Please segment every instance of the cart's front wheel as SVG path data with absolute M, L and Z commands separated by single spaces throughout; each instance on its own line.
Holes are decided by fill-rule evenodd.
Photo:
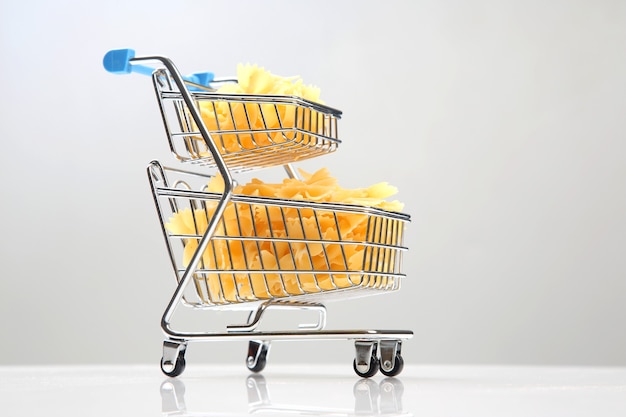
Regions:
M 382 362 L 381 361 L 380 368 L 381 373 L 388 377 L 392 377 L 398 375 L 402 370 L 404 365 L 404 361 L 401 355 L 397 354 L 395 357 L 393 367 L 390 369 L 385 369 Z
M 249 370 L 256 373 L 261 372 L 265 368 L 267 361 L 267 357 L 269 350 L 269 341 L 253 341 L 255 340 L 249 342 L 248 353 L 246 360 L 246 365 Z
M 163 356 L 160 363 L 162 372 L 169 377 L 176 377 L 183 373 L 186 366 L 185 355 L 186 347 L 186 343 L 174 341 L 165 341 L 163 345 Z
M 180 354 L 177 358 L 173 364 L 162 359 L 161 362 L 161 369 L 164 374 L 170 377 L 176 377 L 182 374 L 186 366 L 186 362 L 183 354 Z

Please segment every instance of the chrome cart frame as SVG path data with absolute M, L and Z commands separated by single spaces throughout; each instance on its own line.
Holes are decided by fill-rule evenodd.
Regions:
M 169 59 L 159 56 L 135 57 L 133 50 L 109 51 L 103 62 L 108 71 L 119 73 L 142 72 L 151 74 L 171 151 L 179 161 L 200 166 L 212 175 L 164 167 L 157 161 L 150 162 L 147 170 L 155 205 L 177 282 L 176 288 L 162 316 L 161 325 L 166 338 L 163 345 L 162 372 L 171 377 L 180 375 L 185 367 L 185 353 L 189 342 L 201 341 L 250 340 L 245 365 L 255 373 L 265 368 L 271 340 L 353 340 L 356 352 L 353 367 L 360 377 L 371 377 L 379 370 L 388 377 L 398 375 L 403 367 L 402 342 L 414 336 L 409 330 L 326 330 L 326 301 L 378 294 L 398 290 L 403 277 L 402 265 L 404 226 L 410 219 L 409 215 L 356 205 L 323 203 L 235 194 L 234 174 L 282 165 L 290 178 L 297 177 L 291 163 L 335 151 L 340 142 L 337 136 L 337 121 L 341 115 L 340 111 L 298 97 L 218 93 L 213 87 L 227 81 L 198 76 L 183 77 Z M 219 331 L 189 331 L 173 328 L 172 319 L 180 304 L 198 310 L 228 310 L 249 312 L 244 324 L 231 324 Z M 294 330 L 257 330 L 266 310 L 294 310 L 317 312 L 318 323 L 302 325 Z M 357 222 L 364 232 L 360 240 L 351 240 L 346 224 Z M 223 185 L 218 191 L 207 188 L 207 183 L 218 175 Z M 161 68 L 151 69 L 142 65 L 144 61 L 158 62 Z

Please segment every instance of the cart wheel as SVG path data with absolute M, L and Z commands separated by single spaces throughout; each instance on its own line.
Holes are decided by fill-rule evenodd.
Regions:
M 388 377 L 392 377 L 398 375 L 402 371 L 404 364 L 404 363 L 403 359 L 401 355 L 397 354 L 394 361 L 394 366 L 390 369 L 389 370 L 385 370 L 381 362 L 380 367 L 380 369 L 381 373 Z
M 261 372 L 265 368 L 267 361 L 267 357 L 269 350 L 269 342 L 250 341 L 249 343 L 248 354 L 246 360 L 246 365 L 249 370 L 256 373 Z
M 186 366 L 186 363 L 183 352 L 181 352 L 176 359 L 174 364 L 168 363 L 163 359 L 161 361 L 161 369 L 164 374 L 170 377 L 176 377 L 180 375 L 184 370 Z
M 180 375 L 184 371 L 186 364 L 185 358 L 184 358 L 186 350 L 186 342 L 170 341 L 166 340 L 163 344 L 163 355 L 161 361 L 161 369 L 164 374 L 170 377 L 175 377 Z
M 363 378 L 369 378 L 376 374 L 379 368 L 378 351 L 378 344 L 376 341 L 368 340 L 355 340 L 356 355 L 353 364 L 353 368 L 357 375 Z
M 370 361 L 368 369 L 364 372 L 360 371 L 357 366 L 357 363 L 356 358 L 353 362 L 353 368 L 356 374 L 361 377 L 364 378 L 369 378 L 375 375 L 377 372 L 379 368 L 379 361 L 377 357 L 375 356 L 370 357 Z

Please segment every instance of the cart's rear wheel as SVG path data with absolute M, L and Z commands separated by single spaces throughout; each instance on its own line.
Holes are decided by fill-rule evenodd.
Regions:
M 378 342 L 371 340 L 355 340 L 356 356 L 353 362 L 353 368 L 357 375 L 363 378 L 369 378 L 376 374 L 379 368 L 378 351 Z
M 401 355 L 397 353 L 394 360 L 394 364 L 392 368 L 388 370 L 385 370 L 381 361 L 380 367 L 380 372 L 386 376 L 391 377 L 398 375 L 402 370 L 404 365 L 404 361 Z
M 353 369 L 357 375 L 363 378 L 369 378 L 375 375 L 379 368 L 379 359 L 375 356 L 371 356 L 369 366 L 366 371 L 361 371 L 357 365 L 356 358 L 353 362 Z

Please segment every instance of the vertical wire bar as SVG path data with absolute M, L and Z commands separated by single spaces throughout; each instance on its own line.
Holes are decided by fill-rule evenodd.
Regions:
M 374 258 L 375 259 L 373 271 L 376 273 L 380 272 L 380 261 L 382 248 L 380 246 L 376 246 L 374 250 L 375 255 Z M 380 245 L 381 240 L 382 228 L 382 221 L 379 216 L 375 216 L 376 220 L 375 219 L 376 227 L 376 236 L 373 240 Z M 380 275 L 376 274 L 372 276 L 373 282 L 370 284 L 375 287 L 378 285 L 380 279 Z
M 215 245 L 215 239 L 211 239 L 208 245 L 210 245 L 213 258 L 214 265 L 217 266 L 213 269 L 208 269 L 209 271 L 213 271 L 213 277 L 216 281 L 218 294 L 215 293 L 216 303 L 226 303 L 226 293 L 223 286 L 222 281 L 222 275 L 217 267 L 218 263 L 217 252 Z M 207 273 L 209 274 L 208 278 L 210 281 L 210 272 Z
M 311 114 L 311 121 L 310 132 L 308 139 L 307 144 L 315 146 L 317 145 L 318 137 L 320 126 L 319 117 L 320 113 L 315 110 L 309 109 L 309 113 Z
M 184 102 L 181 100 L 173 100 L 168 102 L 168 109 L 164 108 L 164 111 L 168 113 L 172 110 L 178 120 L 180 129 L 175 133 L 192 133 L 192 128 L 189 122 L 188 116 L 185 110 Z M 183 138 L 183 143 L 187 152 L 192 155 L 194 154 L 193 145 L 193 141 L 192 136 L 186 134 Z M 171 139 L 173 143 L 175 135 L 171 134 Z
M 253 227 L 253 234 L 255 238 L 254 241 L 256 246 L 260 267 L 260 274 L 263 278 L 262 280 L 265 286 L 268 296 L 272 298 L 271 290 L 267 281 L 267 276 L 265 272 L 264 273 L 265 268 L 262 254 L 262 250 L 260 245 L 259 232 L 257 228 L 256 219 L 256 215 L 251 218 L 253 219 L 252 223 Z
M 323 235 L 323 233 L 318 216 L 323 214 L 323 210 L 317 210 L 317 208 L 314 212 L 314 217 L 316 225 L 318 232 L 320 244 L 321 245 L 324 258 L 328 272 L 329 277 L 329 281 L 334 289 L 337 289 L 333 276 L 331 268 L 331 263 L 328 254 L 325 241 Z
M 372 218 L 368 216 L 367 222 L 363 252 L 362 270 L 361 279 L 360 285 L 363 286 L 364 284 L 367 285 L 366 274 L 369 274 L 369 264 L 371 264 L 371 247 L 369 243 L 371 242 L 371 226 Z
M 190 153 L 196 157 L 198 157 L 201 155 L 201 151 L 198 146 L 199 141 L 192 136 L 185 136 L 186 142 L 190 145 L 191 149 Z M 186 131 L 191 132 L 192 130 L 193 122 L 190 116 L 189 112 L 185 112 L 185 122 L 186 126 L 185 127 Z M 198 102 L 196 101 L 194 104 L 199 114 L 201 114 L 201 110 Z M 199 137 L 201 138 L 201 134 Z
M 273 231 L 271 223 L 271 216 L 269 210 L 269 205 L 265 205 L 265 211 L 268 221 L 268 226 L 269 232 L 270 242 L 272 246 L 274 255 L 276 262 L 276 267 L 278 274 L 282 290 L 285 295 L 289 295 L 289 293 L 286 289 L 284 278 L 280 264 L 280 261 L 276 245 L 275 237 Z
M 268 130 L 268 125 L 265 119 L 265 115 L 264 113 L 263 106 L 261 103 L 257 103 L 258 108 L 262 124 L 262 131 L 265 132 L 266 137 L 267 135 L 268 142 L 274 144 L 274 140 L 273 142 L 270 132 Z
M 324 123 L 323 118 L 323 114 L 316 110 L 311 110 L 313 119 L 315 120 L 314 127 L 312 130 L 313 134 L 311 136 L 311 141 L 315 147 L 317 146 L 320 139 L 319 135 L 321 134 L 324 128 L 323 123 Z
M 368 286 L 373 286 L 376 282 L 376 276 L 375 274 L 378 269 L 378 260 L 379 250 L 378 246 L 373 245 L 372 248 L 372 254 L 370 266 L 370 274 L 368 277 Z M 378 216 L 372 216 L 374 225 L 372 229 L 372 242 L 375 244 L 380 242 L 380 238 L 379 233 L 380 233 L 379 226 L 379 220 Z
M 220 125 L 219 116 L 216 105 L 215 101 L 211 99 L 211 107 L 212 107 L 216 125 L 216 133 L 214 136 L 212 131 L 211 133 L 212 137 L 216 137 L 219 138 L 219 146 L 223 155 L 227 153 L 226 145 L 222 133 L 218 133 L 222 131 L 222 129 Z M 218 146 L 217 142 L 215 146 Z M 208 148 L 205 149 L 208 151 Z
M 232 231 L 229 232 L 226 221 L 225 215 L 221 217 L 220 222 L 222 224 L 224 240 L 223 241 L 224 245 L 225 245 L 228 258 L 229 266 L 231 271 L 235 269 L 233 258 L 233 251 L 231 250 L 232 236 Z M 233 272 L 227 275 L 229 276 L 233 283 L 235 300 L 238 302 L 242 301 L 240 294 L 239 287 L 237 283 L 236 274 Z M 233 202 L 229 203 L 229 207 L 236 210 L 236 207 Z M 219 270 L 223 270 L 226 268 L 224 266 L 220 266 Z M 228 210 L 228 206 L 225 212 L 225 214 Z
M 310 245 L 310 239 L 307 238 L 304 223 L 304 219 L 302 216 L 301 209 L 296 207 L 297 216 L 298 214 L 298 219 L 302 233 L 304 244 L 310 267 L 311 274 L 313 278 L 313 283 L 318 293 L 321 289 L 318 284 L 316 271 L 314 265 L 313 259 L 311 253 L 309 243 Z
M 403 222 L 399 220 L 395 220 L 394 223 L 395 228 L 394 229 L 394 243 L 395 247 L 394 256 L 394 273 L 397 273 L 401 271 L 402 252 L 400 249 L 402 237 Z
M 208 282 L 208 276 L 206 272 L 202 272 L 194 274 L 195 282 L 201 282 L 204 287 L 208 299 L 211 300 L 210 293 L 210 288 Z M 207 223 L 207 225 L 209 221 L 208 217 L 209 217 L 206 201 L 200 199 L 199 203 L 200 207 L 198 211 L 202 210 L 203 216 Z M 203 270 L 207 269 L 208 266 L 204 263 L 204 256 L 202 256 L 198 263 L 198 269 Z M 197 226 L 194 226 L 197 236 L 205 232 L 198 230 Z M 194 220 L 196 215 L 201 215 L 201 213 L 194 214 Z M 197 275 L 201 275 L 200 279 Z M 191 210 L 195 212 L 197 210 Z M 195 219 L 193 224 L 195 225 Z
M 394 256 L 393 235 L 394 220 L 386 217 L 386 237 L 385 260 L 385 271 L 389 274 L 393 274 L 393 266 L 392 261 Z M 384 284 L 385 288 L 387 288 L 392 280 L 392 276 L 388 275 L 385 277 Z
M 247 123 L 250 137 L 253 148 L 258 148 L 259 146 L 254 137 L 253 128 L 250 117 L 248 111 L 248 103 L 242 101 L 241 105 L 243 106 L 246 123 Z M 242 130 L 238 126 L 237 130 Z
M 390 258 L 389 231 L 390 224 L 389 219 L 385 217 L 386 218 L 382 218 L 381 225 L 381 233 L 382 231 L 381 240 L 385 245 L 382 250 L 382 254 L 381 265 L 382 272 L 389 273 L 389 267 L 388 263 Z M 384 275 L 380 279 L 380 286 L 383 287 L 387 286 L 388 277 Z
M 339 243 L 338 244 L 343 262 L 343 269 L 348 272 L 349 268 L 348 261 L 345 252 L 344 244 L 344 240 L 342 235 L 342 231 L 341 231 L 337 212 L 332 212 L 337 233 L 337 239 Z M 348 283 L 353 284 L 348 273 L 346 276 Z
M 311 132 L 315 133 L 314 134 L 310 136 L 315 139 L 320 132 L 320 125 L 319 118 L 320 114 L 318 111 L 314 110 L 310 110 L 312 117 L 313 122 L 311 128 Z
M 192 240 L 195 242 L 199 233 L 198 230 L 197 221 L 195 217 L 196 213 L 195 212 L 196 202 L 192 199 L 188 200 L 191 218 L 193 227 L 194 237 L 187 239 L 187 243 L 183 243 L 183 248 Z M 193 277 L 194 282 L 198 282 L 199 278 L 198 274 L 194 274 Z M 182 240 L 185 242 L 185 239 Z M 185 298 L 185 296 L 182 297 Z
M 282 220 L 283 229 L 285 232 L 285 238 L 287 241 L 288 249 L 291 259 L 293 265 L 295 270 L 298 270 L 297 264 L 297 260 L 295 254 L 295 250 L 292 244 L 293 244 L 292 239 L 289 234 L 289 229 L 286 218 L 285 211 L 285 207 L 280 206 L 281 222 Z M 295 276 L 296 280 L 296 284 L 300 293 L 306 293 L 302 285 L 300 274 L 296 272 Z
M 402 271 L 402 259 L 403 253 L 400 247 L 402 244 L 402 239 L 404 224 L 402 221 L 398 220 L 396 222 L 396 241 L 395 239 L 396 246 L 396 250 L 395 254 L 396 254 L 395 262 L 394 267 L 395 265 L 395 271 L 400 272 Z M 400 280 L 398 277 L 397 281 L 400 282 Z
M 306 143 L 310 142 L 311 138 L 311 110 L 307 108 L 303 108 L 303 127 L 302 125 L 304 138 L 306 138 Z M 305 142 L 305 139 L 303 139 L 303 142 Z
M 286 128 L 284 126 L 282 118 L 280 117 L 280 113 L 277 104 L 273 104 L 273 108 L 275 113 L 276 113 L 276 117 L 278 122 L 278 128 L 283 140 L 282 142 L 286 142 L 289 140 L 288 139 L 285 133 Z
M 303 108 L 302 111 L 303 117 L 302 130 L 300 133 L 301 143 L 310 146 L 311 141 L 312 137 L 311 118 L 311 110 L 307 108 Z
M 241 247 L 242 258 L 244 264 L 244 268 L 247 272 L 250 268 L 249 267 L 245 245 L 244 232 L 243 233 L 242 223 L 239 206 L 237 204 L 235 212 L 235 216 L 237 228 L 238 235 L 239 237 L 238 241 Z M 248 272 L 247 274 L 239 273 L 240 278 L 243 282 L 247 277 L 247 283 L 250 290 L 250 298 L 255 298 L 250 274 Z M 249 204 L 244 205 L 249 207 Z M 241 210 L 244 211 L 243 207 Z
M 179 213 L 179 205 L 177 201 L 176 202 L 176 197 L 171 197 L 167 199 L 170 201 L 170 207 L 172 210 L 172 214 Z M 184 250 L 185 246 L 187 243 L 184 238 L 179 238 L 178 240 Z M 177 274 L 177 282 L 181 282 L 180 281 L 182 277 L 181 274 L 178 270 L 178 268 L 175 270 L 177 271 L 176 276 Z M 182 258 L 181 261 L 182 263 Z
M 232 106 L 233 106 L 232 102 L 228 101 L 227 100 L 228 111 L 229 109 L 229 114 L 231 118 L 233 126 L 233 130 L 236 132 L 238 131 L 238 129 L 233 110 Z M 238 133 L 234 133 L 237 142 L 239 146 L 240 151 L 241 150 L 245 149 L 243 146 L 239 133 Z
M 303 142 L 302 137 L 302 123 L 303 125 L 302 119 L 303 121 L 302 108 L 299 106 L 294 106 L 294 125 L 292 129 L 294 133 L 294 142 Z

